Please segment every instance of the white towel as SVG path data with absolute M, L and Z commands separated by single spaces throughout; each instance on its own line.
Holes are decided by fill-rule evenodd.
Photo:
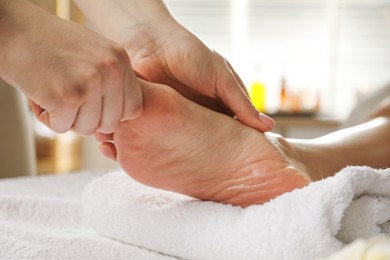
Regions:
M 343 170 L 335 176 L 312 184 L 307 187 L 285 194 L 261 206 L 257 205 L 245 209 L 211 202 L 205 202 L 177 194 L 147 187 L 133 181 L 122 172 L 111 173 L 95 180 L 86 187 L 82 199 L 85 219 L 101 235 L 131 244 L 157 251 L 166 254 L 187 259 L 290 259 L 312 259 L 329 255 L 355 239 L 362 237 L 369 237 L 381 232 L 389 232 L 390 208 L 390 169 L 377 170 L 366 167 L 350 167 Z
M 82 173 L 63 176 L 47 176 L 32 178 L 19 178 L 4 180 L 0 180 L 0 260 L 19 260 L 23 259 L 36 260 L 56 259 L 73 260 L 84 259 L 109 260 L 146 259 L 151 260 L 164 259 L 168 260 L 173 258 L 140 248 L 102 237 L 83 223 L 82 212 L 82 206 L 80 198 L 85 185 L 101 174 Z

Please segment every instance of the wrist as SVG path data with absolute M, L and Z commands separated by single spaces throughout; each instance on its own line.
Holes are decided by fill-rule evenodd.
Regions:
M 162 0 L 99 0 L 94 1 L 84 0 L 74 0 L 81 9 L 93 26 L 103 34 L 122 45 L 127 42 L 129 38 L 133 39 L 133 42 L 138 43 L 138 41 L 144 42 L 147 40 L 149 41 L 167 31 L 171 27 L 177 24 Z
M 165 38 L 181 30 L 185 30 L 182 26 L 172 19 L 158 22 L 156 21 L 150 21 L 146 23 L 142 23 L 142 22 L 123 28 L 117 38 L 118 43 L 124 47 L 128 53 L 132 61 L 132 56 L 134 56 L 143 53 L 153 53 L 153 51 L 158 49 L 163 43 Z

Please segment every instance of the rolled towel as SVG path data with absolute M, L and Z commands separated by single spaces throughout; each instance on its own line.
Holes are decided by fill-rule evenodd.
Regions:
M 389 232 L 390 208 L 390 169 L 378 170 L 366 167 L 348 167 L 331 177 L 285 194 L 263 205 L 255 205 L 244 209 L 218 203 L 202 201 L 178 194 L 147 187 L 134 181 L 122 172 L 110 173 L 91 182 L 85 189 L 82 200 L 85 221 L 101 235 L 176 257 L 187 259 L 301 259 L 313 259 L 327 256 L 339 250 L 346 244 L 358 238 L 367 238 L 379 233 Z
M 390 236 L 385 235 L 381 234 L 382 235 L 377 235 L 366 240 L 364 239 L 358 239 L 330 257 L 317 260 L 386 260 L 390 259 Z

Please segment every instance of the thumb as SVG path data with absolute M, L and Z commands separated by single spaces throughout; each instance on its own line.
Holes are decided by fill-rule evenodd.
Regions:
M 223 84 L 216 86 L 217 94 L 224 104 L 230 108 L 239 120 L 244 124 L 248 126 L 256 129 L 262 132 L 266 132 L 272 130 L 275 124 L 275 121 L 266 115 L 258 112 L 251 102 L 249 98 L 244 85 L 239 77 L 232 67 L 228 63 L 228 68 L 231 70 L 225 69 L 223 74 L 221 74 L 222 80 L 216 82 L 220 82 Z

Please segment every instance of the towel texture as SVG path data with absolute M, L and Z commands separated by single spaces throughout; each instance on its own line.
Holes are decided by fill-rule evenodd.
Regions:
M 366 238 L 379 233 L 388 233 L 390 229 L 390 169 L 377 170 L 366 167 L 349 167 L 344 169 L 335 176 L 312 184 L 307 187 L 285 194 L 261 206 L 252 206 L 245 209 L 211 202 L 205 202 L 174 193 L 154 189 L 135 182 L 122 172 L 110 173 L 93 181 L 86 187 L 82 199 L 85 219 L 100 235 L 174 256 L 189 259 L 313 259 L 330 255 L 348 243 L 358 238 Z
M 83 221 L 82 214 L 82 206 L 80 198 L 86 184 L 103 174 L 93 172 L 93 173 L 84 172 L 65 176 L 48 176 L 33 178 L 21 178 L 0 180 L 0 260 L 19 260 L 23 259 L 36 260 L 56 259 L 73 260 L 83 259 L 112 260 L 145 259 L 149 260 L 162 259 L 175 259 L 149 250 L 122 243 L 100 236 L 93 230 L 87 227 Z

